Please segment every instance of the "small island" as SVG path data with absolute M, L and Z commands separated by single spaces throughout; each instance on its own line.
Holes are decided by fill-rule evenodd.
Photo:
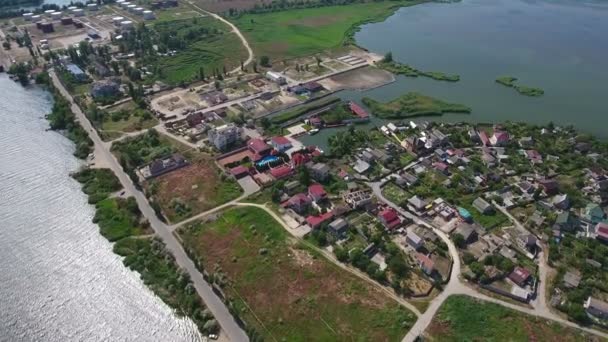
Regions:
M 432 97 L 413 92 L 409 92 L 397 98 L 385 103 L 382 103 L 368 97 L 363 98 L 362 101 L 377 117 L 386 119 L 391 118 L 397 119 L 414 117 L 418 116 L 441 115 L 445 113 L 471 113 L 471 108 L 461 104 L 448 103 Z
M 431 78 L 435 80 L 441 81 L 456 82 L 460 80 L 459 75 L 452 75 L 441 72 L 429 71 L 421 71 L 407 64 L 400 63 L 393 60 L 392 53 L 388 52 L 381 61 L 377 62 L 377 66 L 382 69 L 386 70 L 392 73 L 409 77 L 426 77 Z
M 504 76 L 496 79 L 496 83 L 509 87 L 513 88 L 523 95 L 534 97 L 538 97 L 543 95 L 544 91 L 539 88 L 524 86 L 516 84 L 518 80 L 516 77 Z

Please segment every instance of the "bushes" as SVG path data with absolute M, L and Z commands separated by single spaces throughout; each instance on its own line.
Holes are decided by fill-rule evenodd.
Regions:
M 94 204 L 106 198 L 111 193 L 120 190 L 122 187 L 118 179 L 110 169 L 85 169 L 77 173 L 73 174 L 74 178 L 83 185 L 82 191 L 89 196 L 89 203 Z

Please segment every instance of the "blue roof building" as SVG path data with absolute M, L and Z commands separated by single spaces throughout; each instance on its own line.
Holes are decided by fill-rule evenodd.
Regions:
M 86 79 L 86 75 L 84 71 L 78 66 L 74 64 L 71 63 L 66 65 L 66 68 L 68 72 L 78 80 L 81 81 Z
M 470 212 L 466 209 L 461 207 L 458 207 L 458 211 L 460 216 L 466 221 L 470 221 L 469 222 L 472 220 L 472 216 Z

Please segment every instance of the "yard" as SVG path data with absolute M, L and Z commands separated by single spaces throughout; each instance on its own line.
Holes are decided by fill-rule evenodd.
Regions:
M 309 55 L 324 52 L 341 46 L 346 43 L 359 25 L 363 23 L 381 20 L 393 13 L 399 7 L 415 4 L 418 2 L 392 1 L 365 3 L 302 9 L 297 9 L 259 14 L 247 14 L 232 20 L 245 35 L 251 44 L 257 56 L 269 56 L 272 62 L 273 58 L 284 59 Z
M 248 207 L 227 210 L 213 222 L 194 224 L 180 231 L 185 247 L 201 257 L 205 268 L 210 272 L 215 272 L 213 278 L 218 279 L 238 315 L 267 340 L 303 341 L 351 340 L 400 341 L 416 318 L 411 313 L 368 284 L 344 272 L 308 248 L 294 242 L 274 219 L 261 209 Z
M 487 341 L 503 339 L 513 341 L 592 341 L 596 340 L 576 330 L 562 326 L 556 323 L 521 313 L 493 303 L 484 303 L 467 296 L 458 295 L 449 297 L 442 305 L 437 314 L 425 332 L 426 337 L 433 341 Z
M 145 184 L 146 191 L 160 206 L 165 216 L 172 222 L 178 222 L 184 219 L 213 208 L 241 196 L 242 190 L 238 183 L 231 178 L 222 175 L 211 157 L 207 155 L 200 155 L 190 165 L 153 179 Z
M 382 189 L 382 194 L 390 201 L 396 204 L 400 205 L 406 203 L 409 198 L 414 196 L 402 189 L 393 182 L 388 182 Z

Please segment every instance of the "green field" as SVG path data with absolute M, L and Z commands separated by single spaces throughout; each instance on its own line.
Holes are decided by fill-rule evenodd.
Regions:
M 359 4 L 290 10 L 260 14 L 249 14 L 241 16 L 233 20 L 249 41 L 257 57 L 264 55 L 274 58 L 285 59 L 319 53 L 342 46 L 345 43 L 349 43 L 358 26 L 364 23 L 383 20 L 400 7 L 420 3 L 416 1 L 383 1 Z
M 343 271 L 312 250 L 294 241 L 282 227 L 267 213 L 260 208 L 245 207 L 228 210 L 219 215 L 215 221 L 194 224 L 179 232 L 186 249 L 202 260 L 204 268 L 221 284 L 234 311 L 266 341 L 400 341 L 415 319 L 413 314 L 370 285 Z
M 432 97 L 413 92 L 410 92 L 388 102 L 382 103 L 371 98 L 366 97 L 361 100 L 372 112 L 376 116 L 382 118 L 387 118 L 396 119 L 432 115 L 442 115 L 446 113 L 470 113 L 471 109 L 469 107 L 459 104 L 448 103 Z
M 376 64 L 378 67 L 393 73 L 410 77 L 427 77 L 436 80 L 441 81 L 456 82 L 460 80 L 460 75 L 452 75 L 441 72 L 427 71 L 421 71 L 409 65 L 400 63 L 393 61 L 388 62 L 386 61 L 382 61 Z
M 281 113 L 273 117 L 269 120 L 274 124 L 281 124 L 286 122 L 297 118 L 303 115 L 318 109 L 322 108 L 340 101 L 340 99 L 336 97 L 330 96 L 331 97 L 326 97 L 319 100 L 302 105 Z
M 577 330 L 565 327 L 557 323 L 518 312 L 493 303 L 482 302 L 467 296 L 459 295 L 449 297 L 442 305 L 437 314 L 425 332 L 426 336 L 433 341 L 503 341 L 586 341 L 590 337 Z
M 199 71 L 203 67 L 206 77 L 212 76 L 215 70 L 221 73 L 225 67 L 229 71 L 239 66 L 240 62 L 247 58 L 247 52 L 238 37 L 230 31 L 229 27 L 219 21 L 209 17 L 160 22 L 153 27 L 161 37 L 166 35 L 179 37 L 186 47 L 179 47 L 176 55 L 159 57 L 155 64 L 159 74 L 159 78 L 167 83 L 174 84 L 191 81 L 199 79 Z
M 111 109 L 104 117 L 101 128 L 104 131 L 112 133 L 121 133 L 137 131 L 154 127 L 158 122 L 149 110 L 140 108 L 132 101 L 128 102 L 117 106 Z

